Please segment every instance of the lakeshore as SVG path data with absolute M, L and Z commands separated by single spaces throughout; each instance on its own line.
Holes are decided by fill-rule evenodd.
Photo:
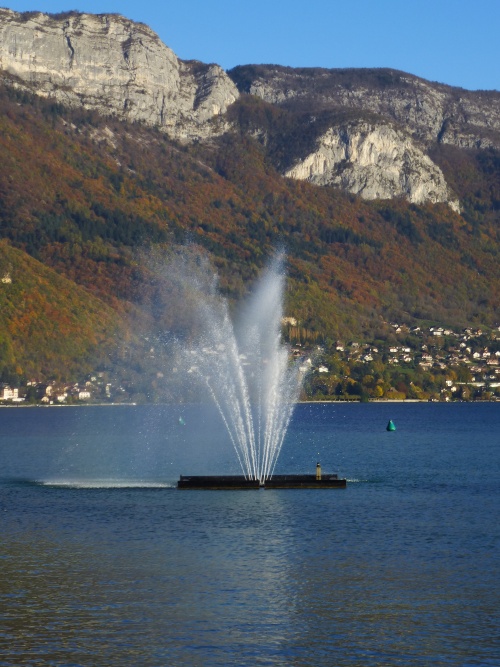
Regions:
M 435 403 L 451 405 L 462 404 L 500 403 L 500 397 L 494 397 L 490 399 L 470 400 L 442 400 L 442 401 L 427 399 L 393 399 L 389 398 L 379 399 L 368 399 L 362 400 L 358 398 L 314 399 L 296 401 L 296 405 L 303 404 L 357 404 L 362 403 L 379 404 L 383 405 L 392 403 L 397 404 L 424 404 Z M 69 408 L 114 407 L 157 406 L 174 406 L 183 407 L 192 403 L 178 403 L 162 402 L 148 403 L 126 402 L 97 402 L 83 401 L 72 403 L 33 403 L 19 402 L 13 403 L 6 401 L 0 403 L 0 408 Z

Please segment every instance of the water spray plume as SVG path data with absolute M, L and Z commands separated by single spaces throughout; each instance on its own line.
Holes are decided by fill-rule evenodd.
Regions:
M 201 380 L 216 405 L 233 446 L 246 479 L 264 481 L 272 476 L 301 387 L 303 378 L 297 363 L 291 363 L 288 349 L 281 340 L 281 327 L 285 278 L 283 265 L 285 257 L 281 254 L 276 256 L 259 281 L 251 297 L 244 305 L 235 325 L 230 315 L 227 301 L 219 292 L 216 278 L 213 273 L 200 278 L 199 272 L 189 273 L 187 285 L 201 324 L 194 342 L 183 351 L 189 366 L 189 371 Z

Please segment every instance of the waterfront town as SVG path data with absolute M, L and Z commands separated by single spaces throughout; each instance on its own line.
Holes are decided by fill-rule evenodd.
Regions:
M 291 356 L 305 377 L 301 400 L 332 401 L 500 401 L 500 326 L 487 333 L 479 329 L 468 328 L 458 331 L 442 327 L 411 327 L 404 324 L 390 323 L 390 336 L 373 342 L 336 341 L 314 346 L 296 342 L 290 346 Z M 182 370 L 170 364 L 169 371 L 155 366 L 158 357 L 153 346 L 149 348 L 147 378 L 107 369 L 97 369 L 80 382 L 67 383 L 54 381 L 40 382 L 34 377 L 15 386 L 5 382 L 0 384 L 0 405 L 68 405 L 102 403 L 141 403 L 169 401 L 168 391 L 162 396 L 162 389 L 168 382 L 168 374 L 174 376 L 177 385 L 182 382 Z

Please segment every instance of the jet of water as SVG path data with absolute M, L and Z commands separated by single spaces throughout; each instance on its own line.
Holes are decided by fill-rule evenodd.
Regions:
M 251 297 L 244 305 L 236 327 L 231 318 L 227 301 L 219 292 L 216 278 L 201 281 L 191 278 L 191 286 L 195 296 L 194 300 L 202 326 L 195 342 L 186 351 L 192 373 L 202 380 L 216 405 L 234 448 L 245 478 L 263 481 L 272 476 L 302 384 L 303 377 L 297 364 L 291 363 L 288 349 L 281 340 L 281 327 L 285 281 L 284 268 L 284 256 L 280 253 L 274 260 L 259 281 Z

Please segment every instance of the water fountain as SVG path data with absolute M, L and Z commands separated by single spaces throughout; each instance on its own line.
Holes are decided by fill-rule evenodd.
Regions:
M 258 283 L 253 295 L 246 303 L 235 325 L 230 315 L 227 300 L 221 297 L 216 276 L 190 275 L 189 281 L 191 297 L 197 310 L 201 325 L 196 341 L 185 350 L 184 356 L 190 373 L 206 387 L 218 410 L 239 462 L 243 474 L 239 476 L 195 477 L 182 476 L 178 484 L 178 488 L 258 488 L 264 486 L 345 486 L 335 475 L 275 476 L 274 471 L 294 408 L 299 396 L 304 375 L 298 362 L 291 363 L 288 349 L 281 340 L 281 329 L 285 280 L 284 271 L 284 255 L 276 256 Z

